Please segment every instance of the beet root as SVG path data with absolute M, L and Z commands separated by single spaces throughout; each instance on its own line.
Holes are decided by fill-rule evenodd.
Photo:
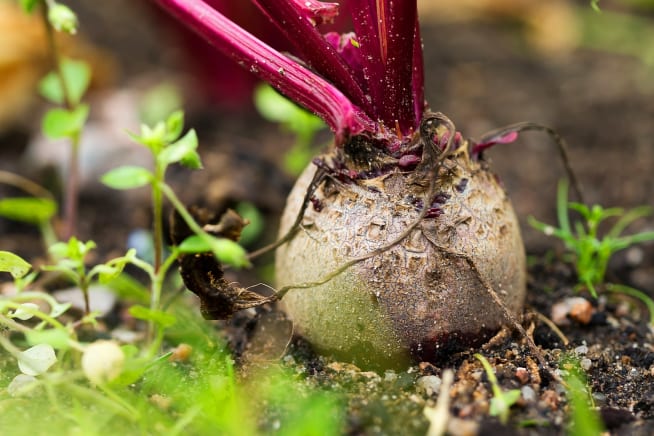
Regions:
M 511 313 L 517 314 L 523 307 L 526 284 L 525 254 L 517 220 L 506 193 L 484 163 L 469 159 L 467 147 L 462 146 L 444 160 L 437 171 L 436 194 L 428 205 L 429 211 L 408 236 L 381 253 L 354 264 L 322 285 L 289 291 L 281 301 L 284 309 L 295 324 L 295 330 L 310 341 L 317 350 L 368 368 L 401 367 L 413 360 L 438 361 L 443 355 L 483 343 L 506 322 L 501 308 L 491 297 L 488 287 L 493 289 Z M 277 283 L 279 287 L 323 280 L 349 260 L 389 245 L 419 218 L 429 192 L 428 181 L 416 179 L 416 172 L 402 172 L 396 169 L 378 177 L 341 182 L 328 176 L 318 186 L 304 214 L 301 227 L 290 241 L 276 250 Z M 281 224 L 280 234 L 285 235 L 295 221 L 316 168 L 312 164 L 301 176 L 290 194 Z

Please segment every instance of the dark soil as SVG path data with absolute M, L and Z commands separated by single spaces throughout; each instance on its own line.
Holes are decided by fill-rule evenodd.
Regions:
M 435 406 L 439 391 L 429 389 L 435 382 L 437 387 L 444 370 L 453 369 L 456 375 L 449 394 L 451 400 L 448 432 L 452 434 L 508 435 L 565 434 L 570 423 L 570 406 L 566 394 L 566 384 L 559 379 L 565 375 L 566 362 L 573 359 L 585 369 L 588 390 L 606 429 L 616 435 L 651 434 L 654 430 L 654 360 L 653 333 L 647 313 L 636 303 L 619 296 L 594 300 L 587 294 L 584 299 L 592 303 L 589 320 L 577 320 L 571 315 L 560 321 L 560 332 L 555 331 L 537 315 L 549 316 L 554 304 L 580 295 L 573 290 L 575 284 L 573 271 L 564 263 L 538 261 L 530 267 L 528 298 L 524 324 L 548 364 L 546 368 L 540 365 L 524 339 L 517 334 L 501 334 L 481 351 L 473 349 L 452 355 L 437 364 L 423 362 L 404 371 L 364 371 L 352 365 L 314 354 L 308 343 L 295 336 L 281 358 L 282 365 L 290 367 L 312 386 L 320 386 L 342 395 L 347 403 L 346 434 L 426 434 L 429 424 L 423 413 L 425 406 Z M 279 356 L 289 340 L 285 333 L 266 336 L 263 348 L 256 324 L 261 317 L 268 324 L 273 312 L 261 310 L 257 313 L 240 313 L 225 330 L 246 374 L 252 366 L 268 365 Z M 489 404 L 493 395 L 491 386 L 481 364 L 472 354 L 480 352 L 492 363 L 502 390 L 521 389 L 522 397 L 512 409 L 509 422 L 504 424 L 489 415 Z M 278 313 L 274 320 L 278 331 L 289 332 L 284 316 Z
M 646 314 L 637 303 L 612 294 L 596 300 L 583 293 L 594 309 L 587 323 L 572 319 L 559 328 L 569 344 L 535 313 L 550 317 L 553 305 L 574 296 L 575 275 L 554 250 L 558 243 L 523 225 L 527 251 L 532 257 L 527 305 L 523 324 L 541 350 L 549 367 L 542 368 L 522 337 L 511 333 L 482 352 L 494 367 L 502 389 L 522 389 L 522 399 L 513 408 L 507 426 L 488 415 L 491 387 L 478 360 L 472 356 L 476 349 L 453 355 L 437 365 L 422 362 L 404 371 L 371 372 L 315 354 L 303 339 L 295 336 L 287 347 L 290 329 L 287 322 L 270 308 L 240 313 L 229 324 L 220 323 L 246 374 L 251 365 L 270 365 L 271 358 L 296 369 L 307 382 L 343 394 L 347 400 L 346 434 L 425 434 L 429 425 L 422 409 L 434 405 L 439 393 L 426 388 L 449 367 L 457 373 L 450 394 L 450 431 L 454 434 L 564 434 L 570 412 L 563 385 L 558 380 L 562 358 L 575 355 L 586 368 L 587 383 L 606 428 L 614 435 L 654 434 L 654 337 Z M 424 22 L 427 71 L 427 98 L 433 108 L 447 114 L 467 136 L 476 137 L 491 129 L 519 121 L 535 121 L 555 127 L 571 143 L 572 161 L 591 203 L 628 207 L 651 203 L 654 196 L 654 82 L 651 71 L 634 58 L 582 49 L 552 57 L 534 51 L 501 23 L 459 23 Z M 218 209 L 238 201 L 251 201 L 268 217 L 261 245 L 274 239 L 276 223 L 293 180 L 279 169 L 283 148 L 290 146 L 293 140 L 251 114 L 232 115 L 197 109 L 188 122 L 198 128 L 205 170 L 191 175 L 182 170 L 172 172 L 170 180 L 187 204 L 203 204 Z M 516 144 L 489 152 L 495 170 L 504 181 L 523 224 L 529 214 L 554 223 L 555 182 L 565 174 L 550 141 L 531 133 Z M 131 230 L 149 226 L 147 194 L 121 195 L 91 183 L 83 189 L 80 232 L 83 239 L 93 237 L 100 248 L 100 258 L 121 252 Z M 617 256 L 610 268 L 614 279 L 654 295 L 654 250 L 649 246 L 634 248 Z M 22 170 L 52 188 L 48 174 L 24 165 L 23 154 L 30 133 L 23 128 L 0 136 L 0 169 Z M 31 259 L 43 254 L 37 233 L 29 227 L 0 220 L 0 247 Z M 157 50 L 157 39 L 148 33 L 134 49 L 138 54 Z M 263 277 L 252 271 L 229 274 L 244 285 L 258 283 Z M 262 315 L 268 324 L 280 327 L 282 332 L 260 339 Z M 151 63 L 128 67 L 130 73 L 148 72 Z M 99 44 L 126 43 L 107 40 L 95 34 Z M 652 226 L 651 221 L 637 223 L 634 230 Z M 272 430 L 272 422 L 262 422 L 262 428 Z M 14 192 L 0 187 L 3 196 Z M 255 271 L 265 274 L 265 266 Z

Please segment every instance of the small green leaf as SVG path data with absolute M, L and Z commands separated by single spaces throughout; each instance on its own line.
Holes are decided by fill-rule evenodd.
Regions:
M 599 6 L 599 4 L 600 0 L 591 0 L 591 8 L 596 12 L 600 13 L 602 12 Z
M 49 253 L 55 258 L 60 259 L 57 265 L 53 266 L 47 266 L 47 268 L 51 268 L 60 267 L 65 269 L 68 268 L 72 269 L 77 267 L 82 264 L 87 253 L 96 248 L 96 245 L 94 241 L 90 240 L 86 242 L 80 241 L 76 237 L 72 237 L 66 242 L 58 242 L 51 245 L 48 249 Z
M 195 130 L 191 129 L 180 139 L 176 142 L 164 148 L 158 156 L 158 160 L 165 165 L 179 162 L 190 154 L 195 152 L 198 146 L 198 139 Z
M 502 392 L 502 394 L 498 396 L 493 397 L 490 402 L 490 407 L 489 414 L 492 416 L 496 416 L 500 417 L 500 419 L 504 424 L 508 419 L 509 413 L 509 409 L 517 402 L 521 394 L 520 390 L 514 389 L 508 391 Z
M 169 313 L 163 311 L 150 309 L 139 305 L 135 305 L 129 308 L 129 314 L 136 318 L 147 321 L 151 321 L 158 325 L 161 328 L 166 328 L 174 325 L 177 321 L 175 316 Z
M 183 105 L 183 100 L 179 88 L 171 82 L 165 82 L 156 85 L 146 91 L 139 105 L 140 120 L 147 124 L 153 124 L 159 120 L 165 119 L 177 109 Z
M 147 147 L 156 155 L 159 153 L 166 142 L 166 128 L 165 123 L 160 121 L 153 127 L 143 124 L 141 126 L 141 131 L 140 135 L 131 134 L 130 136 L 139 143 Z
M 18 354 L 18 365 L 21 372 L 27 375 L 36 376 L 46 372 L 57 360 L 56 355 L 52 346 L 48 344 L 38 344 Z
M 297 117 L 297 113 L 304 110 L 283 96 L 270 86 L 265 84 L 257 87 L 254 94 L 255 105 L 259 113 L 266 119 L 273 122 L 282 123 L 287 123 L 295 117 Z
M 78 105 L 89 86 L 91 77 L 91 71 L 89 66 L 86 62 L 68 59 L 64 59 L 61 64 L 61 69 L 66 83 L 66 87 L 73 106 Z M 53 103 L 61 105 L 66 104 L 60 78 L 57 72 L 51 72 L 43 78 L 39 84 L 39 93 L 46 99 Z
M 88 116 L 89 110 L 88 105 L 83 104 L 78 106 L 72 111 L 60 108 L 50 109 L 45 115 L 42 122 L 42 128 L 45 135 L 51 139 L 69 138 L 79 134 L 83 128 Z
M 51 307 L 51 311 L 49 315 L 53 318 L 57 318 L 58 317 L 64 313 L 71 307 L 72 303 L 68 302 L 64 303 L 60 303 L 56 304 Z
M 112 188 L 121 190 L 137 188 L 149 184 L 153 179 L 153 174 L 148 170 L 142 167 L 132 166 L 123 166 L 114 169 L 104 174 L 101 178 L 102 183 Z
M 202 163 L 199 155 L 196 151 L 190 151 L 185 157 L 180 160 L 180 164 L 187 168 L 194 170 L 200 169 L 204 168 Z
M 178 247 L 179 251 L 183 253 L 201 253 L 211 251 L 221 263 L 229 265 L 238 268 L 251 266 L 247 257 L 247 253 L 245 249 L 237 243 L 231 240 L 224 238 L 218 238 L 208 235 L 203 236 L 193 235 L 185 239 Z
M 31 265 L 19 256 L 7 251 L 0 251 L 0 271 L 5 272 L 9 272 L 14 279 L 18 279 L 24 276 L 28 273 L 31 268 Z
M 98 278 L 99 282 L 104 284 L 106 283 L 115 277 L 121 272 L 122 268 L 118 268 L 114 266 L 104 264 L 100 264 L 93 267 L 89 275 L 98 274 Z
M 83 261 L 86 254 L 92 250 L 96 248 L 95 242 L 91 240 L 84 242 L 79 240 L 75 237 L 71 237 L 66 245 L 67 245 L 67 252 L 66 257 L 78 261 Z
M 289 174 L 299 176 L 315 155 L 315 151 L 307 144 L 303 142 L 298 142 L 284 155 L 283 164 L 284 168 Z
M 18 397 L 23 395 L 28 396 L 32 389 L 39 381 L 33 376 L 28 375 L 24 374 L 17 374 L 12 380 L 9 384 L 6 389 L 7 393 L 13 397 Z
M 54 29 L 61 32 L 65 32 L 70 34 L 74 34 L 77 32 L 78 20 L 76 15 L 68 6 L 54 2 L 52 5 L 48 4 L 48 20 Z
M 211 247 L 214 254 L 220 262 L 237 268 L 249 267 L 250 263 L 247 257 L 247 253 L 245 249 L 237 243 L 231 240 L 224 238 L 213 238 Z
M 209 243 L 203 238 L 197 235 L 191 235 L 185 239 L 179 244 L 178 249 L 181 253 L 190 254 L 207 252 L 211 251 L 211 247 Z
M 68 247 L 68 243 L 62 242 L 58 242 L 53 244 L 48 248 L 48 252 L 56 258 L 64 258 L 68 257 L 69 250 Z
M 239 242 L 241 244 L 246 246 L 250 243 L 254 242 L 261 234 L 264 229 L 265 223 L 264 217 L 257 207 L 253 204 L 248 202 L 241 202 L 236 207 L 236 212 L 242 217 L 250 223 L 243 228 Z
M 311 139 L 316 132 L 326 127 L 325 123 L 318 117 L 293 102 L 282 95 L 269 85 L 261 85 L 255 91 L 255 105 L 260 114 L 266 119 L 273 122 L 279 123 L 285 128 L 301 137 L 304 143 Z
M 16 197 L 12 198 L 7 198 L 0 200 L 0 215 L 13 220 L 37 225 L 49 221 L 57 212 L 57 204 L 52 200 L 47 198 L 29 197 Z
M 143 304 L 147 304 L 149 302 L 150 296 L 147 288 L 144 286 L 137 280 L 126 274 L 121 274 L 109 281 L 106 285 L 111 288 L 116 295 L 121 299 L 130 302 L 134 302 Z
M 46 330 L 29 330 L 25 332 L 25 338 L 30 345 L 47 344 L 56 349 L 69 349 L 69 336 L 65 331 L 58 329 L 48 329 Z
M 170 114 L 167 118 L 166 123 L 166 142 L 171 142 L 175 141 L 179 138 L 182 133 L 184 125 L 184 113 L 180 110 L 176 110 Z
M 7 316 L 24 321 L 28 320 L 34 317 L 34 312 L 39 310 L 39 306 L 34 303 L 26 302 L 28 303 L 23 303 L 16 309 Z
M 112 281 L 121 274 L 125 267 L 136 255 L 136 249 L 130 249 L 124 256 L 111 260 L 105 264 L 96 265 L 89 274 L 89 276 L 96 274 L 98 274 L 100 283 L 105 284 Z
M 31 13 L 38 2 L 40 0 L 20 0 L 20 4 L 23 10 L 28 13 Z

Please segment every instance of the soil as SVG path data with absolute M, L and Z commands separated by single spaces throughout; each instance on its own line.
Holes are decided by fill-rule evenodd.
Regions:
M 566 263 L 538 261 L 530 266 L 529 291 L 524 324 L 548 364 L 547 369 L 539 365 L 537 358 L 518 334 L 500 335 L 482 350 L 470 350 L 452 355 L 435 365 L 424 361 L 403 371 L 363 371 L 355 366 L 314 354 L 303 338 L 295 337 L 281 358 L 281 362 L 306 378 L 306 383 L 341 394 L 348 400 L 345 434 L 426 434 L 429 424 L 423 413 L 426 406 L 433 407 L 437 401 L 443 372 L 448 369 L 455 371 L 455 381 L 449 391 L 450 400 L 448 432 L 452 434 L 510 435 L 565 434 L 569 426 L 570 406 L 566 396 L 566 385 L 559 379 L 567 374 L 565 360 L 577 360 L 585 370 L 587 387 L 606 430 L 615 435 L 649 435 L 654 431 L 653 389 L 654 365 L 653 335 L 648 315 L 632 302 L 618 296 L 614 298 L 584 299 L 589 305 L 588 317 L 568 316 L 557 332 L 539 319 L 539 314 L 549 316 L 555 303 L 580 295 L 574 291 L 574 273 Z M 258 319 L 270 319 L 270 313 L 263 310 L 256 314 L 242 314 L 233 320 L 228 334 L 246 373 L 251 366 L 267 365 L 273 355 L 285 346 L 286 336 L 268 338 L 266 352 L 259 345 L 251 346 L 251 341 L 258 342 L 256 324 Z M 480 362 L 472 355 L 481 352 L 492 365 L 503 390 L 520 389 L 522 397 L 512 409 L 508 424 L 488 415 L 492 388 Z M 275 321 L 279 327 L 286 323 L 281 315 Z
M 423 412 L 425 406 L 433 406 L 439 397 L 436 387 L 445 369 L 452 368 L 457 376 L 450 392 L 450 432 L 454 434 L 563 434 L 566 430 L 570 408 L 561 382 L 561 358 L 572 354 L 582 361 L 593 400 L 610 435 L 654 434 L 654 337 L 645 311 L 636 303 L 612 294 L 595 299 L 583 293 L 589 317 L 566 316 L 559 321 L 560 335 L 538 316 L 552 317 L 552 306 L 579 295 L 574 290 L 574 272 L 563 260 L 556 241 L 544 237 L 525 223 L 529 215 L 554 224 L 556 181 L 565 174 L 549 139 L 533 134 L 523 136 L 519 143 L 490 151 L 493 168 L 504 182 L 523 225 L 525 244 L 530 257 L 528 298 L 523 324 L 543 354 L 548 368 L 542 367 L 521 336 L 510 333 L 482 351 L 493 366 L 503 390 L 520 389 L 523 394 L 505 426 L 488 414 L 492 388 L 472 350 L 450 356 L 438 364 L 418 363 L 405 371 L 372 372 L 313 353 L 309 344 L 299 337 L 289 338 L 289 324 L 272 308 L 244 311 L 227 323 L 218 323 L 232 347 L 245 377 L 252 365 L 270 365 L 271 358 L 297 370 L 308 384 L 332 390 L 347 397 L 346 434 L 426 434 L 429 423 Z M 476 137 L 491 129 L 519 121 L 531 120 L 554 127 L 569 141 L 573 165 L 591 203 L 624 207 L 651 204 L 654 197 L 654 83 L 651 70 L 632 57 L 580 48 L 548 55 L 534 50 L 504 22 L 424 22 L 423 26 L 427 71 L 427 98 L 432 107 L 448 115 L 467 136 Z M 186 170 L 173 169 L 169 180 L 185 202 L 219 209 L 236 202 L 249 201 L 256 205 L 267 219 L 260 245 L 275 239 L 277 220 L 293 180 L 280 169 L 282 150 L 291 146 L 292 139 L 250 113 L 230 114 L 195 107 L 188 122 L 198 129 L 205 170 L 189 175 Z M 143 193 L 121 195 L 91 183 L 82 192 L 80 236 L 94 238 L 100 248 L 99 257 L 111 257 L 122 250 L 131 231 L 149 226 L 148 197 Z M 654 248 L 642 245 L 619 254 L 610 265 L 611 280 L 633 286 L 654 297 Z M 51 173 L 24 163 L 24 152 L 39 123 L 3 132 L 0 138 L 0 169 L 18 170 L 55 190 Z M 0 219 L 0 247 L 33 260 L 43 254 L 39 239 L 34 229 Z M 176 77 L 175 56 L 149 62 L 128 64 L 129 50 L 115 50 L 112 44 L 130 47 L 123 38 L 119 41 L 103 40 L 100 32 L 89 37 L 110 50 L 131 74 L 150 73 L 155 66 Z M 254 271 L 229 272 L 230 278 L 248 286 L 268 279 L 267 258 Z M 131 49 L 142 55 L 158 49 L 157 38 L 150 33 Z M 652 227 L 652 219 L 634 224 L 634 231 Z M 277 328 L 282 332 L 262 338 L 258 332 Z M 261 422 L 261 428 L 273 430 L 273 422 Z M 0 187 L 2 196 L 15 192 Z

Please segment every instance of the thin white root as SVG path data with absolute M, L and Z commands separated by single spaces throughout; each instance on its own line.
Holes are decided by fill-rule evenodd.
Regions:
M 423 413 L 430 423 L 426 436 L 441 436 L 445 434 L 448 426 L 448 422 L 450 418 L 449 408 L 450 404 L 450 397 L 449 392 L 454 380 L 454 372 L 450 369 L 446 369 L 442 375 L 442 381 L 438 398 L 436 405 L 433 407 L 427 406 L 423 409 Z

